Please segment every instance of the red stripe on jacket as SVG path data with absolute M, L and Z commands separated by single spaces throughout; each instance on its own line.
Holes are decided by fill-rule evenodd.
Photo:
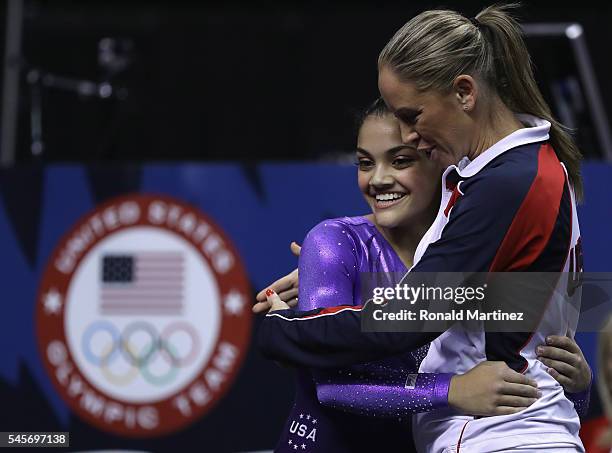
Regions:
M 498 250 L 490 268 L 490 272 L 503 272 L 524 270 L 537 259 L 548 243 L 556 222 L 565 182 L 565 173 L 554 151 L 550 145 L 546 144 L 541 146 L 538 152 L 538 171 L 526 196 L 518 210 Z M 533 222 L 537 218 L 539 222 Z
M 338 305 L 340 306 L 328 307 L 323 309 L 319 312 L 315 314 L 305 316 L 301 319 L 314 318 L 323 315 L 333 314 L 337 312 L 348 308 L 356 311 L 360 311 L 363 307 L 360 305 Z

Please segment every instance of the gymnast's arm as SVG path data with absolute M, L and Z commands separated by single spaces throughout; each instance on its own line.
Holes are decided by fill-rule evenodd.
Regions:
M 448 391 L 453 374 L 447 373 L 416 374 L 418 363 L 410 353 L 383 363 L 370 363 L 345 369 L 312 369 L 320 403 L 355 413 L 386 417 L 402 416 L 417 412 L 448 407 Z M 299 261 L 300 284 L 299 288 L 298 309 L 307 310 L 317 307 L 330 307 L 339 301 L 352 305 L 359 277 L 357 257 L 353 251 L 356 247 L 351 236 L 343 233 L 347 226 L 328 220 L 312 229 L 305 239 Z M 362 392 L 368 397 L 354 398 Z
M 418 373 L 401 366 L 395 367 L 393 363 L 370 363 L 362 366 L 354 366 L 348 369 L 335 370 L 319 369 L 312 372 L 316 385 L 318 401 L 323 405 L 359 415 L 390 418 L 404 417 L 416 413 L 440 409 L 449 407 L 449 392 L 451 380 L 455 375 L 451 373 Z

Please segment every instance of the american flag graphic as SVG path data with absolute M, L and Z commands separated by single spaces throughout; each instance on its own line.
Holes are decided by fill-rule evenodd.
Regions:
M 180 314 L 183 307 L 184 277 L 184 257 L 180 252 L 164 251 L 155 252 L 151 251 L 141 251 L 128 253 L 103 255 L 102 260 L 102 266 L 100 292 L 100 310 L 103 315 L 165 315 Z

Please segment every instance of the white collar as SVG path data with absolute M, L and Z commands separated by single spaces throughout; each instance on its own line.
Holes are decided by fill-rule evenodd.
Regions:
M 526 114 L 516 114 L 517 119 L 528 126 L 520 129 L 510 134 L 502 139 L 480 154 L 472 161 L 465 157 L 459 161 L 458 165 L 451 165 L 444 173 L 444 180 L 448 173 L 454 169 L 460 177 L 469 177 L 473 176 L 499 155 L 509 150 L 524 145 L 544 141 L 549 139 L 550 122 L 541 118 Z

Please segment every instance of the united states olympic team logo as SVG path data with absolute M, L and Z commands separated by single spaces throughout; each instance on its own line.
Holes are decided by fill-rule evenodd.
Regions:
M 157 435 L 173 432 L 196 420 L 211 408 L 229 388 L 245 355 L 250 337 L 251 319 L 247 301 L 251 295 L 245 271 L 229 238 L 208 218 L 192 206 L 166 196 L 130 195 L 114 199 L 98 207 L 79 221 L 58 244 L 48 263 L 39 289 L 36 312 L 39 347 L 46 369 L 63 398 L 78 415 L 95 426 L 110 432 L 133 437 Z

